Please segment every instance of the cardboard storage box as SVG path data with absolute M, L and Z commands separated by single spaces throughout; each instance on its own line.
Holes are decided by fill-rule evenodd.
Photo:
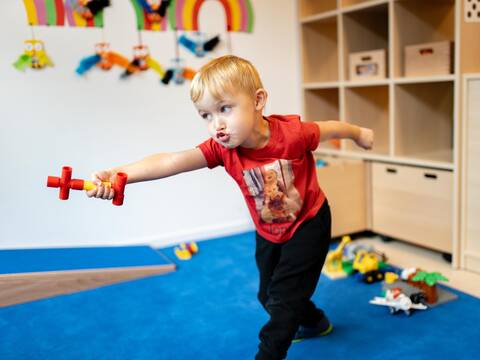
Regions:
M 405 76 L 409 77 L 416 76 L 424 76 L 447 75 L 452 73 L 453 65 L 453 43 L 449 41 L 442 41 L 440 42 L 436 42 L 406 46 L 405 49 Z
M 354 81 L 365 80 L 380 80 L 386 78 L 386 49 L 382 49 L 376 50 L 362 52 L 350 53 L 350 80 Z

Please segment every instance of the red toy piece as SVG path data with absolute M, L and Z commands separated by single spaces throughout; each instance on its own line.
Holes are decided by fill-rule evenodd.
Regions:
M 79 179 L 72 179 L 72 168 L 68 166 L 64 166 L 62 169 L 62 177 L 48 176 L 47 183 L 47 187 L 60 188 L 59 197 L 62 200 L 67 200 L 69 197 L 69 193 L 70 189 L 75 190 L 91 190 L 96 188 L 96 186 L 93 182 Z M 114 197 L 112 201 L 113 205 L 120 206 L 123 204 L 124 198 L 124 191 L 127 180 L 127 173 L 118 172 L 115 181 L 112 185 L 110 182 L 103 182 L 103 184 L 113 188 L 115 192 Z

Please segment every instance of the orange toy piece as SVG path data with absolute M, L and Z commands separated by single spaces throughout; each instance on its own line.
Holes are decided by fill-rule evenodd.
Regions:
M 183 76 L 185 79 L 192 80 L 196 73 L 196 71 L 192 69 L 188 68 L 184 68 L 183 71 Z
M 64 166 L 62 169 L 62 177 L 48 176 L 47 183 L 47 187 L 60 188 L 59 197 L 62 200 L 67 200 L 69 197 L 69 193 L 70 189 L 75 190 L 91 190 L 97 187 L 93 182 L 79 179 L 72 179 L 72 168 L 68 166 Z M 115 191 L 114 197 L 112 201 L 113 205 L 120 206 L 123 204 L 124 198 L 124 191 L 127 181 L 127 174 L 120 172 L 116 174 L 116 178 L 114 183 L 106 182 L 101 182 L 106 186 L 112 187 Z

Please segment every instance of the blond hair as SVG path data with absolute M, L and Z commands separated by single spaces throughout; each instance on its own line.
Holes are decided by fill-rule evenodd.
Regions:
M 231 55 L 227 55 L 212 60 L 206 64 L 197 72 L 192 81 L 190 91 L 191 100 L 195 103 L 202 98 L 206 88 L 216 100 L 222 99 L 222 94 L 229 93 L 231 94 L 237 91 L 240 91 L 253 96 L 257 90 L 263 87 L 260 77 L 256 69 L 249 61 L 239 57 Z

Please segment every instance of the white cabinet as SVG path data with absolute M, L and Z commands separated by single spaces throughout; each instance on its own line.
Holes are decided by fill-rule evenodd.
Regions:
M 463 138 L 462 145 L 462 176 L 461 233 L 461 266 L 467 269 L 480 272 L 480 74 L 474 75 L 466 75 L 464 78 L 464 107 L 462 131 Z

